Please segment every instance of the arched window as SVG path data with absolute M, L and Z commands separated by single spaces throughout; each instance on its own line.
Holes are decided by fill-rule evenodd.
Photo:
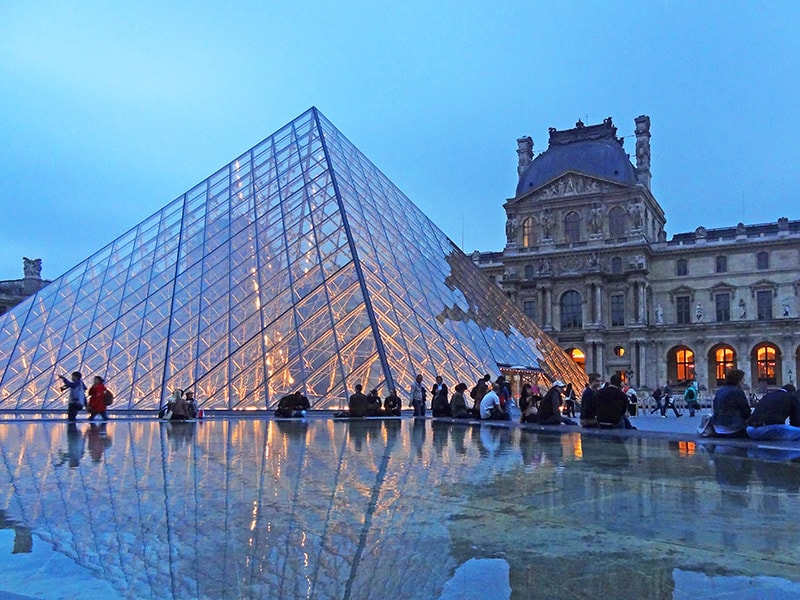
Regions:
M 561 329 L 582 328 L 582 303 L 580 294 L 576 291 L 567 291 L 562 295 L 560 303 L 561 313 Z
M 524 266 L 524 279 L 529 280 L 531 280 L 535 278 L 535 269 L 534 265 L 528 264 Z
M 736 355 L 734 350 L 730 346 L 722 345 L 712 349 L 710 359 L 710 364 L 716 384 L 720 386 L 724 384 L 725 374 L 729 371 L 736 368 Z
M 776 347 L 770 344 L 761 344 L 755 348 L 756 370 L 758 383 L 762 385 L 776 385 L 777 352 Z
M 528 248 L 533 246 L 535 241 L 534 236 L 535 225 L 535 221 L 532 217 L 528 217 L 522 221 L 522 247 Z
M 568 353 L 574 362 L 583 369 L 585 370 L 585 356 L 584 352 L 577 348 L 573 348 L 568 351 Z
M 580 241 L 580 215 L 576 212 L 569 212 L 564 219 L 564 229 L 566 242 L 571 243 L 575 243 Z
M 625 210 L 619 207 L 613 207 L 609 213 L 609 235 L 614 238 L 625 237 L 627 230 L 627 214 Z
M 623 271 L 623 263 L 621 257 L 616 256 L 611 258 L 611 272 L 614 274 L 621 274 Z
M 667 369 L 669 383 L 681 384 L 689 380 L 695 379 L 695 369 L 694 352 L 686 346 L 679 346 L 671 349 L 668 354 L 668 360 Z

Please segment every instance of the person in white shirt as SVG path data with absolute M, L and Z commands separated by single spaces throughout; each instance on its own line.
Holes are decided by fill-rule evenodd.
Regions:
M 480 416 L 482 420 L 510 420 L 510 415 L 502 409 L 498 393 L 500 385 L 498 383 L 494 383 L 491 390 L 483 398 L 480 403 Z

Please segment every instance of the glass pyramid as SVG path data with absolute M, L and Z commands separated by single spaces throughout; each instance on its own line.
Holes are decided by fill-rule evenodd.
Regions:
M 407 390 L 418 372 L 429 386 L 438 373 L 449 383 L 472 383 L 482 372 L 497 374 L 502 366 L 523 365 L 578 384 L 584 373 L 483 275 L 460 250 L 314 107 L 306 112 L 0 318 L 0 410 L 47 410 L 64 408 L 67 401 L 57 375 L 79 369 L 87 379 L 99 373 L 116 393 L 115 409 L 153 409 L 176 388 L 192 389 L 204 409 L 270 409 L 285 394 L 301 389 L 316 408 L 340 408 L 358 382 L 369 388 Z

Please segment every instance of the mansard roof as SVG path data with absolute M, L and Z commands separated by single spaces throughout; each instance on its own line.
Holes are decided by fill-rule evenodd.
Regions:
M 622 139 L 616 137 L 616 129 L 609 116 L 602 124 L 586 126 L 579 120 L 575 128 L 562 131 L 550 128 L 549 148 L 534 159 L 521 176 L 516 191 L 516 198 L 524 195 L 544 185 L 568 171 L 572 171 L 631 186 L 637 185 L 636 171 L 622 145 Z

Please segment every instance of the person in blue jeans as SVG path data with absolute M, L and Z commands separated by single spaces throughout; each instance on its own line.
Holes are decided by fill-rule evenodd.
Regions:
M 768 393 L 762 397 L 747 422 L 747 437 L 756 440 L 800 440 L 800 402 L 794 384 L 785 384 L 782 388 Z M 785 424 L 788 418 L 790 424 Z

